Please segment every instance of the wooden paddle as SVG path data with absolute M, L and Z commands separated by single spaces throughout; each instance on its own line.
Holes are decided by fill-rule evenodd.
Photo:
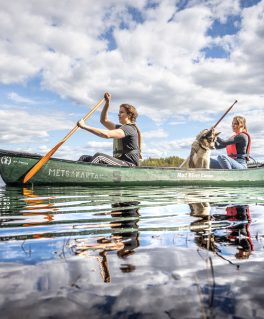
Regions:
M 236 99 L 235 101 L 227 110 L 217 122 L 214 126 L 213 125 L 209 131 L 213 130 L 222 120 L 228 113 L 232 108 L 238 101 Z
M 79 128 L 76 124 L 76 126 L 56 145 L 43 157 L 33 166 L 25 176 L 23 180 L 23 183 L 27 183 L 40 169 L 50 158 L 65 141 Z M 100 106 L 105 100 L 106 99 L 103 99 L 99 101 L 90 112 L 83 117 L 83 119 L 84 121 L 88 119 Z

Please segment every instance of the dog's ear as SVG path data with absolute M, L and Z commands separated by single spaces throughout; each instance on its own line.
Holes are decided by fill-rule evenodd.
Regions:
M 203 137 L 207 138 L 213 135 L 213 130 L 208 130 L 208 131 Z M 217 136 L 222 132 L 217 132 L 219 133 L 214 133 L 215 136 Z
M 202 136 L 205 138 L 206 138 L 212 135 L 212 130 L 207 130 L 207 132 Z
M 209 130 L 205 129 L 201 131 L 196 137 L 197 141 L 198 140 L 202 138 L 205 138 L 208 132 L 208 131 Z

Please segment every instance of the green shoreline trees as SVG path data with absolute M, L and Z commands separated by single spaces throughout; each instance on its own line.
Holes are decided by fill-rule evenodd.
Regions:
M 140 166 L 148 166 L 165 167 L 177 167 L 185 160 L 181 158 L 176 156 L 170 156 L 172 157 L 162 158 L 149 158 L 141 161 Z

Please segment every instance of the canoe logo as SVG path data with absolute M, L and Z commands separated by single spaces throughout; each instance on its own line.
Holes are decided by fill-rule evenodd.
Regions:
M 4 157 L 1 157 L 1 164 L 6 165 L 10 165 L 11 163 L 11 157 L 6 156 L 2 156 Z

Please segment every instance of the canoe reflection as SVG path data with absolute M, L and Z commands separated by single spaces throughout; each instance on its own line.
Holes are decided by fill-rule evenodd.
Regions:
M 113 209 L 111 212 L 94 214 L 94 216 L 109 215 L 114 219 L 110 223 L 100 226 L 110 227 L 112 234 L 108 237 L 104 237 L 84 239 L 76 239 L 72 245 L 71 243 L 71 248 L 76 255 L 84 255 L 90 257 L 95 257 L 90 253 L 96 251 L 98 255 L 97 259 L 99 263 L 100 271 L 104 282 L 110 282 L 111 280 L 107 257 L 107 252 L 116 251 L 118 256 L 126 261 L 128 256 L 134 253 L 134 251 L 139 245 L 138 222 L 140 217 L 138 205 L 141 203 L 136 201 L 132 201 L 130 202 L 124 202 L 111 204 Z M 120 265 L 120 270 L 123 272 L 131 272 L 136 269 L 135 265 L 125 263 Z M 90 242 L 95 241 L 97 242 Z
M 236 251 L 233 255 L 238 259 L 248 259 L 254 249 L 254 247 L 250 232 L 250 226 L 251 222 L 250 209 L 248 205 L 227 205 L 223 214 L 210 213 L 211 209 L 209 203 L 196 203 L 194 204 L 189 204 L 190 206 L 192 216 L 199 217 L 200 219 L 192 223 L 191 226 L 192 231 L 196 232 L 196 237 L 195 241 L 198 246 L 214 252 L 223 257 L 223 247 L 236 247 Z

